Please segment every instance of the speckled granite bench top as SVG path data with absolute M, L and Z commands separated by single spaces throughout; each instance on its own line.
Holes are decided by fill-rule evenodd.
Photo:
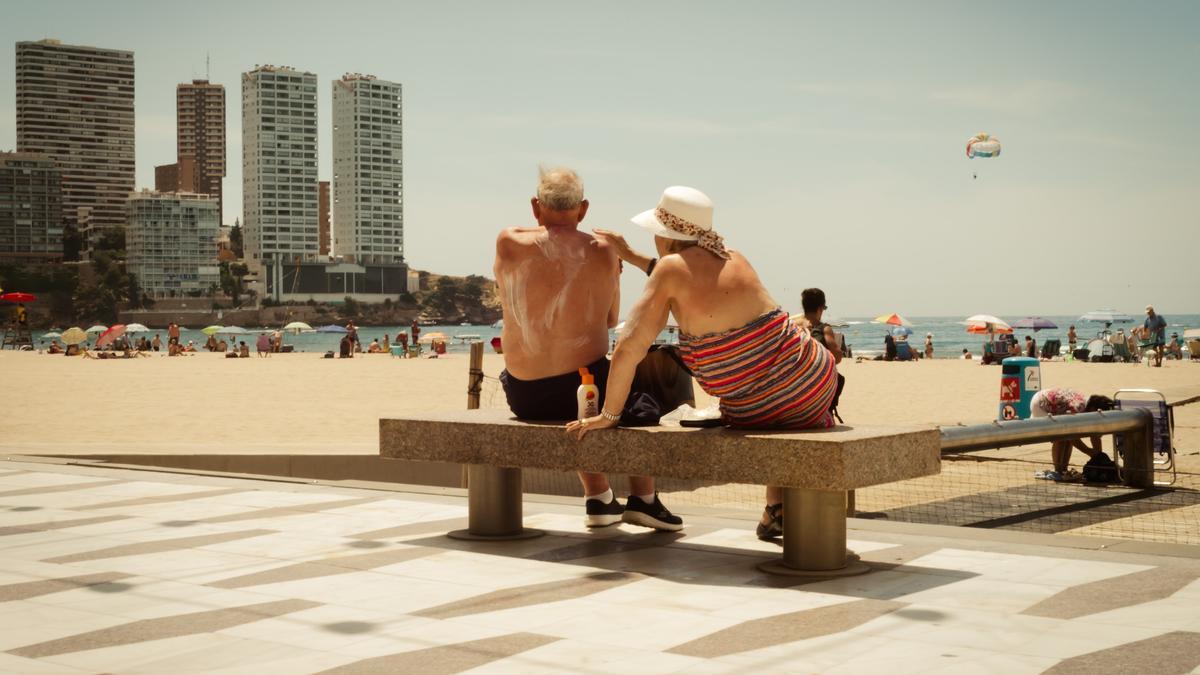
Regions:
M 380 455 L 387 458 L 558 470 L 578 470 L 831 490 L 853 489 L 935 474 L 940 472 L 940 433 L 933 427 L 839 425 L 833 429 L 798 432 L 746 431 L 684 428 L 672 426 L 615 429 L 592 433 L 580 442 L 566 435 L 562 424 L 517 422 L 506 410 L 481 410 L 436 414 L 420 418 L 380 419 Z

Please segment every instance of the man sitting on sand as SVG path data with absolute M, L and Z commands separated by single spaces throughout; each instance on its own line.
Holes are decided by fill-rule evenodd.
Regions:
M 607 357 L 609 329 L 617 324 L 619 305 L 619 261 L 611 245 L 577 229 L 590 204 L 584 199 L 582 179 L 570 168 L 540 169 L 537 196 L 530 201 L 538 227 L 504 229 L 497 239 L 494 268 L 503 310 L 503 333 L 505 369 L 499 376 L 510 408 L 519 419 L 563 421 L 577 419 L 576 389 L 581 385 L 580 368 L 588 368 L 602 396 L 610 369 Z M 608 526 L 621 520 L 662 530 L 681 530 L 683 521 L 669 512 L 656 497 L 653 477 L 630 477 L 631 493 L 624 506 L 615 498 L 605 474 L 580 472 L 585 496 L 586 524 L 590 527 Z

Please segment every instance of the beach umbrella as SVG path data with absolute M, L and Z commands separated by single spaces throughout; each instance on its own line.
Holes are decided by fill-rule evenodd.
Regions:
M 90 327 L 86 329 L 86 333 L 91 334 L 101 334 L 108 330 L 107 326 L 97 324 Z
M 1095 322 L 1104 323 L 1108 326 L 1114 323 L 1125 323 L 1134 321 L 1132 316 L 1109 309 L 1093 310 L 1079 317 L 1079 321 Z
M 898 314 L 893 313 L 879 316 L 872 320 L 872 322 L 881 324 L 899 326 L 911 327 L 912 323 Z
M 99 336 L 96 342 L 96 347 L 103 347 L 112 343 L 117 339 L 121 337 L 126 333 L 127 327 L 122 324 L 118 324 L 111 327 Z
M 56 339 L 62 337 L 62 333 L 56 331 L 48 332 L 41 336 L 42 339 Z
M 420 337 L 419 342 L 424 343 L 430 343 L 437 341 L 448 342 L 448 336 L 442 332 L 432 332 L 423 335 Z
M 202 333 L 208 336 L 211 336 L 217 333 L 222 331 L 223 326 L 217 325 L 211 325 L 201 329 Z
M 1032 329 L 1035 333 L 1042 329 L 1057 329 L 1058 327 L 1054 322 L 1040 317 L 1025 317 L 1013 323 L 1011 327 L 1022 329 Z
M 972 324 L 967 326 L 966 331 L 968 334 L 977 335 L 1004 334 L 1009 334 L 1013 333 L 1013 328 L 1006 326 L 998 326 L 992 325 L 989 330 L 989 325 L 983 324 Z
M 149 328 L 142 324 L 138 323 L 133 323 L 131 324 L 127 324 L 125 328 L 127 333 L 136 333 L 153 332 Z
M 895 337 L 905 337 L 909 336 L 913 334 L 913 330 L 911 328 L 904 326 L 894 326 L 891 330 L 891 334 Z
M 77 327 L 72 327 L 62 333 L 61 337 L 64 343 L 68 345 L 72 345 L 79 344 L 87 340 L 89 334 Z
M 252 332 L 242 327 L 234 326 L 222 327 L 217 333 L 225 335 L 246 335 Z
M 300 321 L 296 321 L 288 324 L 283 327 L 283 330 L 293 331 L 297 333 L 304 331 L 308 331 L 313 330 L 309 324 Z
M 317 328 L 315 332 L 321 333 L 344 334 L 349 332 L 345 327 L 331 324 Z
M 23 303 L 34 302 L 37 298 L 33 294 L 21 292 L 10 292 L 0 295 L 0 300 L 1 300 L 13 303 Z

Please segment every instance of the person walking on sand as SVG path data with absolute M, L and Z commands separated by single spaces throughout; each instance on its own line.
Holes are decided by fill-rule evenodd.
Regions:
M 1077 343 L 1077 337 L 1076 330 L 1074 325 L 1070 325 L 1069 327 L 1067 336 L 1069 353 L 1074 354 Z
M 180 328 L 176 323 L 170 322 L 167 329 L 168 335 L 168 344 L 172 343 L 176 344 L 180 344 Z
M 160 335 L 156 333 L 153 339 L 152 344 L 152 349 L 156 352 L 160 351 L 162 344 L 160 337 Z
M 635 369 L 666 324 L 668 316 L 674 316 L 679 326 L 680 356 L 703 390 L 719 400 L 722 420 L 730 427 L 745 429 L 800 429 L 833 427 L 831 407 L 838 387 L 834 356 L 814 339 L 807 329 L 791 321 L 767 291 L 752 266 L 740 252 L 726 248 L 723 238 L 713 228 L 713 201 L 694 187 L 672 186 L 664 191 L 657 206 L 632 218 L 634 223 L 651 231 L 659 257 L 641 298 L 631 312 L 615 350 L 600 415 L 567 424 L 566 432 L 576 437 L 616 426 L 632 385 Z M 782 488 L 767 486 L 765 508 L 757 529 L 758 538 L 771 539 L 783 535 Z
M 419 335 L 421 331 L 417 319 L 413 319 L 410 328 L 411 336 L 411 340 L 413 345 L 417 345 L 419 340 Z
M 589 208 L 579 174 L 567 168 L 539 169 L 539 182 L 530 206 L 538 226 L 505 228 L 497 238 L 494 268 L 503 312 L 502 344 L 505 369 L 499 376 L 511 411 L 520 419 L 565 421 L 577 418 L 576 391 L 581 383 L 581 372 L 585 367 L 601 393 L 598 406 L 605 406 L 603 395 L 609 372 L 608 349 L 609 329 L 617 324 L 619 308 L 619 260 L 613 246 L 602 238 L 577 230 Z M 621 521 L 673 532 L 683 528 L 682 519 L 672 514 L 658 498 L 652 476 L 629 476 L 631 492 L 623 506 L 615 496 L 606 475 L 599 473 L 579 472 L 585 498 L 585 524 L 589 527 L 604 527 Z M 625 392 L 612 408 L 622 410 Z
M 924 354 L 926 359 L 932 359 L 934 351 L 932 333 L 927 333 L 925 338 L 924 349 Z
M 1160 315 L 1156 314 L 1153 305 L 1147 305 L 1145 310 L 1147 317 L 1143 325 L 1148 347 L 1154 349 L 1155 359 L 1154 367 L 1161 367 L 1164 354 L 1166 339 L 1165 331 L 1167 326 L 1167 321 Z

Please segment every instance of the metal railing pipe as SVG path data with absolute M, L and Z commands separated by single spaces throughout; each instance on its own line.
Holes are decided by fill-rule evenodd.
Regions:
M 943 452 L 990 449 L 1081 438 L 1094 435 L 1119 434 L 1144 431 L 1154 422 L 1150 411 L 1141 409 L 1096 412 L 1020 420 L 1000 421 L 977 425 L 941 428 L 941 448 Z

